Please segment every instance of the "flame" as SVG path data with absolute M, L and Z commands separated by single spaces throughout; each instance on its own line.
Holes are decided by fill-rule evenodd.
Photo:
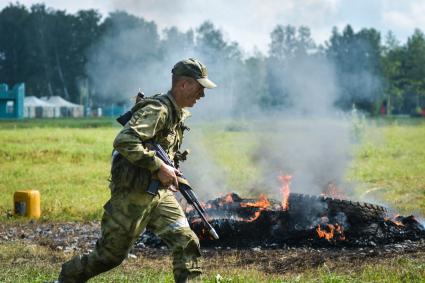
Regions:
M 230 203 L 234 201 L 231 193 L 228 193 L 224 198 L 224 203 Z
M 184 208 L 185 213 L 189 213 L 193 211 L 194 210 L 193 206 L 189 205 L 187 202 L 182 205 Z M 212 208 L 212 204 L 203 202 L 201 200 L 200 205 L 203 209 L 210 209 Z
M 346 195 L 345 194 L 341 189 L 337 187 L 335 183 L 330 182 L 327 187 L 325 192 L 324 192 L 321 194 L 322 196 L 334 198 L 339 199 L 347 199 Z
M 198 235 L 199 239 L 202 240 L 208 239 L 212 237 L 209 236 L 209 234 L 206 228 L 202 227 L 201 228 L 201 229 Z
M 339 241 L 345 240 L 345 237 L 343 233 L 343 226 L 342 226 L 337 223 L 335 225 L 331 224 L 327 224 L 325 230 L 322 230 L 320 224 L 317 226 L 316 231 L 319 237 L 320 238 L 324 238 L 329 241 L 332 239 L 337 240 L 341 240 Z
M 227 194 L 219 200 L 218 205 L 218 206 L 222 206 L 226 204 L 228 204 L 234 202 L 232 195 L 232 193 L 229 193 Z
M 245 203 L 241 203 L 241 207 L 253 207 L 264 208 L 264 209 L 271 205 L 270 204 L 270 203 L 264 194 L 260 194 L 259 199 L 258 201 L 254 203 L 250 202 Z
M 396 219 L 400 217 L 400 216 L 401 215 L 397 214 L 393 216 L 392 219 L 386 218 L 383 220 L 388 220 L 394 223 L 397 226 L 402 227 L 406 226 L 400 221 Z
M 251 218 L 245 221 L 251 222 L 255 220 L 260 216 L 261 212 L 265 210 L 266 208 L 270 206 L 270 203 L 264 194 L 260 194 L 258 201 L 253 203 L 252 202 L 242 203 L 240 204 L 242 208 L 243 207 L 255 207 L 259 209 L 259 210 L 255 212 L 254 217 Z
M 282 210 L 284 211 L 288 210 L 289 206 L 289 202 L 288 202 L 290 191 L 290 182 L 292 178 L 292 176 L 290 175 L 282 175 L 277 178 L 279 179 L 281 183 L 281 186 L 280 190 L 282 195 L 282 200 L 281 202 L 282 206 Z

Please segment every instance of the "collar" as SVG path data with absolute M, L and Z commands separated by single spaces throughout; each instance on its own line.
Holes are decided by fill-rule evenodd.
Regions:
M 168 91 L 166 95 L 170 100 L 172 103 L 174 107 L 177 111 L 177 112 L 181 112 L 181 109 L 177 104 L 174 97 L 173 96 L 171 92 L 172 91 Z
M 184 121 L 187 118 L 191 116 L 191 114 L 188 110 L 184 108 L 180 108 L 177 104 L 174 97 L 173 96 L 171 92 L 172 91 L 168 91 L 166 95 L 170 100 L 171 101 L 173 106 L 175 109 L 178 116 L 178 120 L 180 121 Z

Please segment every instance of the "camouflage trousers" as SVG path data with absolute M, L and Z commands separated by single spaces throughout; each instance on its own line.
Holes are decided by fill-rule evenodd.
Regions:
M 111 183 L 111 198 L 104 206 L 105 210 L 101 223 L 101 236 L 98 240 L 94 249 L 90 254 L 75 257 L 62 265 L 59 281 L 63 283 L 85 282 L 92 277 L 116 267 L 127 257 L 128 253 L 142 232 L 147 228 L 158 236 L 167 244 L 173 255 L 173 274 L 176 282 L 187 282 L 187 280 L 201 274 L 201 270 L 198 264 L 198 259 L 201 255 L 199 247 L 199 241 L 195 233 L 190 228 L 184 213 L 171 191 L 161 187 L 156 197 L 142 191 L 137 191 L 133 189 L 127 189 L 116 188 Z

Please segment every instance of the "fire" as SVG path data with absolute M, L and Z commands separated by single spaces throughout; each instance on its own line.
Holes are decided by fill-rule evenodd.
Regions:
M 253 217 L 246 221 L 251 222 L 257 219 L 260 215 L 262 211 L 263 211 L 270 206 L 270 203 L 264 194 L 260 194 L 258 201 L 253 203 L 251 202 L 245 203 L 241 203 L 241 207 L 255 207 L 259 209 L 259 210 L 255 212 L 254 217 Z
M 282 206 L 282 210 L 284 211 L 288 210 L 289 206 L 289 202 L 288 202 L 290 191 L 290 182 L 292 178 L 292 176 L 290 175 L 282 175 L 278 177 L 281 183 L 281 187 L 280 189 L 282 196 L 282 200 L 281 202 Z
M 211 209 L 212 207 L 213 206 L 209 203 L 201 203 L 201 206 L 205 209 Z
M 324 192 L 321 194 L 322 196 L 334 198 L 339 199 L 347 199 L 345 194 L 341 189 L 337 187 L 335 183 L 331 182 L 330 182 L 327 187 L 325 192 Z
M 337 223 L 335 225 L 331 224 L 327 224 L 325 229 L 323 231 L 321 228 L 320 224 L 317 226 L 316 231 L 319 237 L 320 238 L 324 238 L 329 241 L 333 239 L 333 240 L 337 240 L 341 241 L 346 239 L 343 233 L 343 226 L 342 226 Z
M 397 214 L 393 216 L 392 219 L 386 218 L 383 219 L 386 221 L 390 221 L 395 224 L 395 225 L 399 227 L 403 227 L 405 226 L 401 221 L 397 220 L 400 216 L 401 215 Z
M 234 202 L 233 198 L 232 193 L 227 193 L 223 198 L 222 196 L 218 203 L 219 206 L 223 206 L 230 203 Z
M 211 235 L 210 237 L 209 234 L 207 230 L 208 229 L 206 229 L 203 227 L 202 227 L 200 232 L 199 235 L 198 235 L 201 240 L 207 239 L 211 239 Z
M 232 196 L 231 193 L 228 193 L 224 198 L 224 203 L 230 203 L 234 201 Z
M 400 216 L 399 214 L 395 215 L 391 220 L 392 222 L 398 226 L 402 227 L 405 226 L 401 221 L 397 220 Z

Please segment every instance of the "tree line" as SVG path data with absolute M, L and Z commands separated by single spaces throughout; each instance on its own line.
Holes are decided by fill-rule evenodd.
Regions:
M 289 108 L 314 102 L 307 94 L 317 92 L 317 82 L 312 82 L 311 77 L 316 75 L 319 83 L 336 85 L 325 91 L 334 94 L 329 104 L 343 110 L 350 110 L 353 106 L 373 114 L 381 112 L 409 114 L 416 113 L 425 107 L 425 36 L 421 30 L 415 29 L 404 45 L 390 32 L 384 36 L 374 28 L 364 28 L 356 32 L 349 24 L 343 30 L 333 29 L 330 38 L 323 44 L 314 43 L 309 27 L 299 27 L 278 25 L 271 31 L 269 48 L 266 54 L 259 52 L 247 56 L 237 42 L 227 41 L 222 31 L 207 21 L 195 29 L 183 32 L 174 27 L 159 31 L 155 23 L 122 11 L 113 12 L 104 18 L 95 10 L 81 10 L 74 14 L 48 8 L 42 4 L 36 4 L 29 8 L 17 3 L 10 4 L 0 11 L 0 81 L 12 85 L 19 82 L 26 82 L 26 95 L 45 96 L 58 95 L 74 102 L 98 105 L 111 102 L 122 102 L 108 79 L 103 82 L 99 82 L 111 69 L 116 68 L 117 73 L 138 61 L 138 66 L 146 66 L 146 73 L 155 71 L 155 64 L 167 60 L 171 62 L 190 55 L 199 56 L 210 69 L 210 73 L 217 74 L 217 79 L 225 91 L 236 94 L 232 97 L 233 104 L 244 107 L 248 104 L 264 109 Z M 150 83 L 147 76 L 145 84 Z

